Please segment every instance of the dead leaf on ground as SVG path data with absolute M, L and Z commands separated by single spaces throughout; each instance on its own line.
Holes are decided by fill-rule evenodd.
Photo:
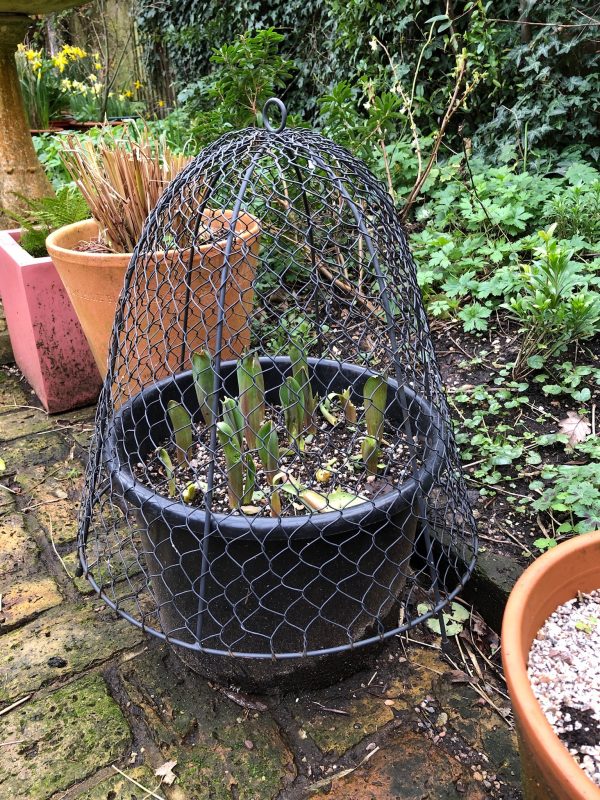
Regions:
M 472 683 L 475 681 L 467 673 L 459 669 L 452 670 L 446 673 L 449 678 L 451 683 Z
M 585 441 L 591 433 L 591 427 L 588 421 L 574 411 L 569 411 L 566 418 L 560 420 L 558 424 L 560 433 L 568 435 L 568 447 L 572 448 L 578 443 Z
M 155 772 L 155 776 L 160 778 L 163 783 L 169 786 L 173 784 L 177 777 L 173 771 L 173 769 L 177 764 L 176 760 L 166 762 L 158 768 Z

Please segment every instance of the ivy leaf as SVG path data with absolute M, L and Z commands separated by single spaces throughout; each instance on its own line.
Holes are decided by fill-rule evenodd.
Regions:
M 533 542 L 534 546 L 541 550 L 542 552 L 553 548 L 557 546 L 557 542 L 554 538 L 548 537 L 540 537 Z
M 566 418 L 559 421 L 559 431 L 568 436 L 567 448 L 571 449 L 577 444 L 586 440 L 591 433 L 591 427 L 588 421 L 573 411 L 569 411 Z
M 455 602 L 451 602 L 443 611 L 443 618 L 447 636 L 456 636 L 463 630 L 465 622 L 470 618 L 470 612 L 463 606 Z M 435 616 L 425 621 L 428 628 L 438 635 L 442 635 L 439 620 Z M 422 615 L 431 610 L 431 605 L 427 603 L 422 603 L 417 606 L 418 615 Z
M 555 384 L 547 384 L 542 387 L 542 391 L 547 395 L 560 395 L 563 390 L 562 386 Z

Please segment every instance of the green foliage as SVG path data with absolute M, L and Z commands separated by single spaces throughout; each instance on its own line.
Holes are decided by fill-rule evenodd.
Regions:
M 530 489 L 541 491 L 541 496 L 532 503 L 533 510 L 540 512 L 549 512 L 558 517 L 560 522 L 556 529 L 556 534 L 581 533 L 600 528 L 600 470 L 598 466 L 600 459 L 600 442 L 597 437 L 592 437 L 576 446 L 574 455 L 577 460 L 584 458 L 591 462 L 582 464 L 547 465 L 541 474 L 541 480 L 530 483 Z
M 48 177 L 57 191 L 61 186 L 71 183 L 71 178 L 64 166 L 60 157 L 63 147 L 64 140 L 63 135 L 43 134 L 32 137 L 37 156 L 43 166 Z M 89 141 L 96 142 L 106 134 L 101 127 L 95 127 L 86 132 L 79 133 L 75 132 L 73 134 L 82 144 Z M 120 126 L 116 126 L 111 130 L 115 137 L 119 136 L 124 129 Z
M 193 380 L 196 394 L 200 410 L 205 424 L 212 425 L 214 421 L 213 404 L 215 381 L 215 374 L 213 369 L 210 355 L 206 349 L 192 354 L 191 359 Z
M 193 442 L 193 431 L 192 422 L 189 413 L 183 405 L 170 399 L 167 406 L 168 415 L 172 426 L 176 444 L 176 449 L 177 461 L 180 466 L 185 465 L 190 455 Z
M 187 111 L 192 117 L 192 133 L 196 142 L 201 146 L 208 143 L 227 131 L 255 125 L 262 121 L 261 112 L 265 101 L 284 87 L 291 74 L 292 63 L 279 56 L 278 47 L 284 37 L 271 29 L 259 30 L 255 35 L 245 34 L 215 50 L 210 60 L 216 66 L 209 81 L 205 80 L 188 86 L 182 96 L 187 102 Z
M 357 87 L 346 81 L 341 81 L 319 99 L 319 125 L 324 135 L 328 136 L 367 162 L 372 162 L 375 152 L 374 145 L 381 140 L 389 141 L 397 130 L 397 123 L 402 117 L 401 110 L 402 102 L 398 94 L 387 92 L 377 95 L 371 94 L 370 99 Z
M 517 370 L 522 362 L 538 352 L 545 351 L 554 354 L 561 351 L 568 344 L 594 336 L 600 329 L 600 293 L 589 290 L 589 281 L 585 264 L 573 260 L 574 253 L 554 238 L 556 223 L 538 234 L 543 246 L 535 248 L 533 262 L 522 266 L 522 284 L 517 294 L 506 305 L 521 323 L 525 336 L 517 362 Z
M 577 181 L 573 186 L 568 186 L 564 192 L 552 198 L 547 214 L 555 220 L 557 237 L 563 239 L 579 236 L 591 244 L 598 242 L 600 238 L 600 175 L 594 170 L 590 170 L 591 175 Z
M 513 0 L 492 3 L 485 0 L 459 0 L 448 6 L 433 0 L 399 0 L 391 4 L 369 0 L 269 0 L 260 4 L 253 0 L 188 0 L 184 2 L 139 0 L 136 18 L 146 45 L 146 59 L 151 71 L 161 69 L 161 55 L 166 51 L 185 98 L 191 85 L 196 96 L 204 95 L 205 78 L 220 65 L 210 58 L 214 47 L 220 48 L 246 32 L 272 28 L 286 33 L 281 52 L 283 60 L 295 62 L 294 78 L 285 78 L 284 92 L 292 112 L 314 114 L 318 96 L 333 94 L 336 86 L 361 87 L 368 103 L 365 80 L 374 94 L 394 92 L 398 80 L 406 84 L 418 127 L 428 133 L 436 128 L 446 105 L 458 53 L 467 53 L 467 82 L 476 87 L 461 118 L 464 128 L 496 161 L 509 151 L 528 156 L 532 149 L 543 144 L 569 145 L 576 129 L 576 138 L 590 146 L 598 145 L 598 110 L 600 106 L 599 53 L 595 43 L 597 27 L 593 10 L 585 16 L 567 0 L 547 0 L 519 5 Z M 361 128 L 364 108 L 355 111 Z
M 495 16 L 517 20 L 521 11 L 524 23 L 500 26 L 493 42 L 502 50 L 500 84 L 492 119 L 483 122 L 475 140 L 485 145 L 490 153 L 498 153 L 505 149 L 518 150 L 526 155 L 532 147 L 550 143 L 559 148 L 572 143 L 574 134 L 578 141 L 593 146 L 598 146 L 598 118 L 600 107 L 600 52 L 597 46 L 597 9 L 588 9 L 588 15 L 568 0 L 540 0 L 519 5 L 506 1 L 494 4 Z
M 6 211 L 20 226 L 23 230 L 20 242 L 21 246 L 31 255 L 36 258 L 47 256 L 45 243 L 47 236 L 55 230 L 59 228 L 88 218 L 90 213 L 87 204 L 78 189 L 73 186 L 63 186 L 57 191 L 56 196 L 34 199 L 20 195 L 16 196 L 26 208 L 17 210 Z

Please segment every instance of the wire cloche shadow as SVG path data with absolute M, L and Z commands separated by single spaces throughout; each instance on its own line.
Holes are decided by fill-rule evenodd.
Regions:
M 329 682 L 357 666 L 371 647 L 437 613 L 457 594 L 475 566 L 476 534 L 430 334 L 406 238 L 391 199 L 366 166 L 342 148 L 312 131 L 285 127 L 286 111 L 280 100 L 271 99 L 264 108 L 265 126 L 226 134 L 206 149 L 170 184 L 147 221 L 128 268 L 113 330 L 108 372 L 99 403 L 81 512 L 78 544 L 82 570 L 105 601 L 130 622 L 167 641 L 191 668 L 217 681 L 257 691 Z M 278 108 L 282 122 L 275 128 L 268 116 Z

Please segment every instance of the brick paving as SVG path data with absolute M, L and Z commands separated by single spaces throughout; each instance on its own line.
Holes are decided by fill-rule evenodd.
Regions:
M 14 368 L 0 370 L 0 455 L 6 467 L 0 476 L 0 798 L 35 800 L 138 800 L 152 796 L 172 800 L 299 800 L 326 796 L 330 800 L 385 800 L 520 799 L 515 735 L 500 715 L 467 683 L 456 683 L 456 674 L 431 641 L 408 647 L 398 640 L 385 647 L 368 670 L 328 689 L 278 697 L 229 699 L 223 692 L 185 670 L 170 649 L 117 618 L 75 574 L 76 514 L 94 409 L 47 418 Z M 175 762 L 173 783 L 168 785 L 154 772 L 168 761 Z M 151 796 L 132 781 L 155 793 Z

